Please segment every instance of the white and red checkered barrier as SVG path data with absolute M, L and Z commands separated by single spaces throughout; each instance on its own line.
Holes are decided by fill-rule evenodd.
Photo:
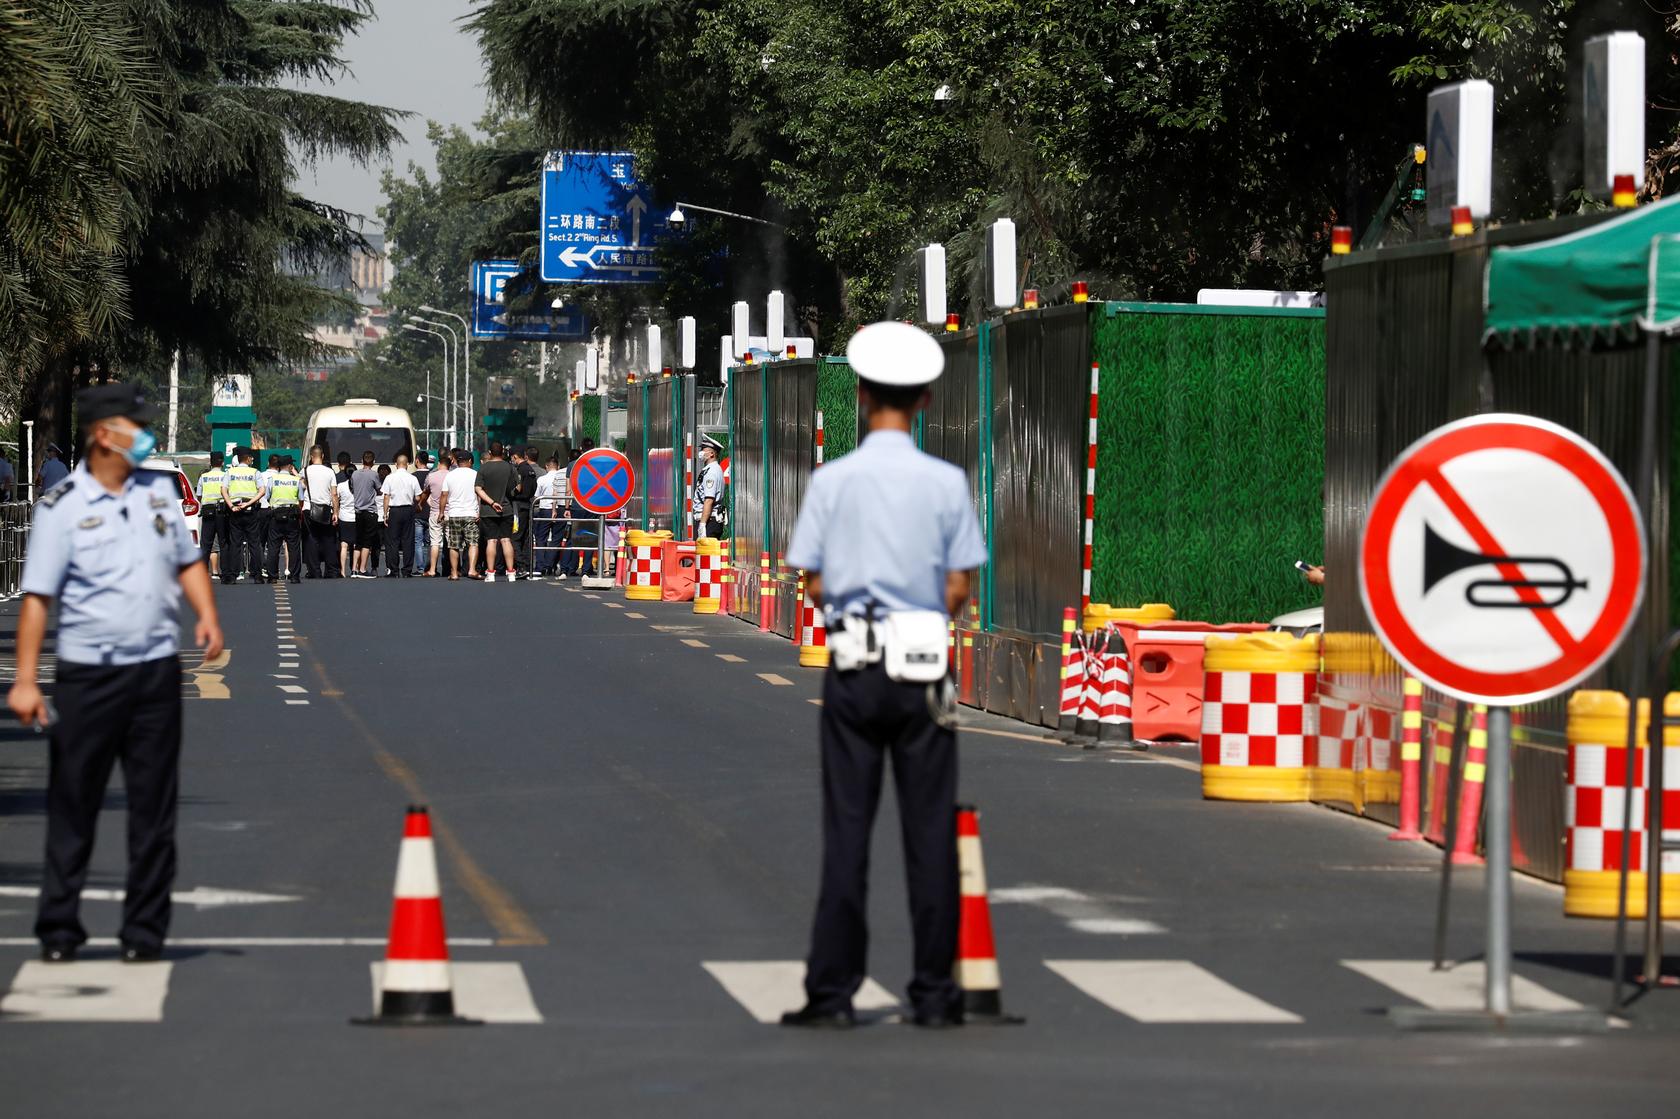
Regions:
M 1569 749 L 1565 806 L 1566 852 L 1564 912 L 1573 916 L 1616 917 L 1622 860 L 1624 814 L 1628 807 L 1626 736 L 1627 697 L 1615 692 L 1581 691 L 1570 697 L 1568 727 Z M 1631 825 L 1628 831 L 1628 915 L 1645 917 L 1647 893 L 1646 875 L 1648 750 L 1642 745 L 1635 749 Z M 1665 825 L 1680 825 L 1680 741 L 1671 730 L 1665 734 L 1663 817 Z M 1663 915 L 1680 914 L 1680 854 L 1668 853 L 1662 864 Z M 1647 741 L 1648 702 L 1640 701 L 1638 740 Z M 1670 695 L 1664 705 L 1670 713 L 1680 713 L 1680 696 Z M 1680 827 L 1664 826 L 1665 839 L 1680 839 Z
M 692 609 L 696 614 L 717 614 L 721 609 L 725 563 L 720 542 L 709 539 L 702 539 L 696 543 L 696 567 L 695 590 Z
M 631 530 L 626 534 L 628 553 L 625 586 L 627 600 L 657 601 L 661 598 L 662 538 L 636 530 Z
M 807 598 L 804 592 L 804 576 L 801 572 L 798 590 L 800 619 L 799 644 L 799 662 L 801 666 L 827 668 L 830 656 L 826 640 L 826 627 L 822 611 Z
M 1281 632 L 1209 636 L 1205 646 L 1201 736 L 1203 794 L 1210 799 L 1265 801 L 1307 800 L 1310 790 L 1310 761 L 1316 752 L 1318 637 L 1296 638 Z

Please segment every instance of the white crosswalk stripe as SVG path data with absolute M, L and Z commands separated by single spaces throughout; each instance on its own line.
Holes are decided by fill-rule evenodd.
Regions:
M 112 959 L 55 964 L 29 960 L 21 966 L 0 1003 L 0 1015 L 17 1022 L 161 1022 L 173 965 L 167 962 L 130 965 Z
M 762 961 L 704 962 L 702 966 L 748 1013 L 761 1023 L 776 1024 L 783 1012 L 799 1009 L 805 1002 L 804 987 L 805 963 L 796 961 Z M 898 1000 L 872 979 L 866 978 L 854 999 L 854 1009 L 865 1012 L 897 1009 Z
M 1432 960 L 1345 960 L 1342 965 L 1430 1009 L 1446 1011 L 1477 1010 L 1485 1007 L 1485 968 L 1481 961 L 1460 963 L 1440 971 L 1434 970 Z M 1580 1004 L 1521 976 L 1512 975 L 1512 1001 L 1516 1009 L 1534 1011 L 1566 1011 L 1583 1009 Z
M 458 1015 L 492 1024 L 540 1024 L 544 1021 L 537 1008 L 520 964 L 508 962 L 451 962 L 450 970 L 455 1008 Z M 372 988 L 375 1012 L 379 1003 L 383 963 L 376 961 L 371 964 Z
M 1116 1011 L 1143 1023 L 1218 1023 L 1291 1024 L 1303 1021 L 1299 1016 L 1253 996 L 1190 961 L 1170 960 L 1046 960 L 1046 966 L 1084 993 Z

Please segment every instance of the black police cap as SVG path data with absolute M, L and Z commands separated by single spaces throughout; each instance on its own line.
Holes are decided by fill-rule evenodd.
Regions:
M 158 409 L 148 402 L 144 393 L 138 386 L 119 383 L 92 386 L 78 392 L 76 399 L 78 419 L 84 425 L 115 417 L 124 417 L 141 424 L 149 424 L 158 417 Z

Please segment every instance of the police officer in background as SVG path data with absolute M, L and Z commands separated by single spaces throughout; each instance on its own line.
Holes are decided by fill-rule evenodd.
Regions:
M 807 594 L 826 611 L 831 662 L 824 678 L 820 722 L 824 809 L 822 875 L 805 980 L 807 1004 L 781 1018 L 783 1026 L 847 1028 L 855 1024 L 852 999 L 866 976 L 866 900 L 870 836 L 889 756 L 898 802 L 914 937 L 914 972 L 908 990 L 915 1025 L 936 1028 L 962 1024 L 962 996 L 953 974 L 958 932 L 959 895 L 956 835 L 957 758 L 955 733 L 940 717 L 949 702 L 947 623 L 969 599 L 972 573 L 988 560 L 963 470 L 916 450 L 909 432 L 943 366 L 942 352 L 930 336 L 903 323 L 878 323 L 860 330 L 847 348 L 870 429 L 860 447 L 813 474 L 786 557 L 788 565 L 806 571 Z
M 289 457 L 282 460 L 268 491 L 269 519 L 264 565 L 269 583 L 279 583 L 283 570 L 291 583 L 301 583 L 302 479 L 297 475 L 294 462 Z M 287 551 L 282 566 L 281 547 Z
M 182 721 L 179 609 L 183 594 L 197 615 L 196 638 L 207 659 L 219 655 L 223 642 L 209 576 L 180 513 L 178 482 L 172 473 L 138 469 L 157 443 L 148 427 L 156 411 L 132 385 L 106 384 L 81 391 L 76 400 L 85 453 L 76 471 L 38 501 L 22 579 L 23 600 L 17 630 L 17 676 L 7 703 L 20 722 L 51 732 L 45 863 L 35 930 L 46 962 L 69 962 L 86 936 L 78 912 L 100 811 L 113 764 L 121 763 L 128 807 L 128 871 L 120 935 L 125 962 L 153 961 L 160 956 L 171 916 L 170 888 L 176 872 L 175 823 Z M 38 665 L 51 602 L 59 600 L 55 713 L 38 686 Z
M 692 510 L 697 538 L 723 538 L 727 522 L 724 512 L 725 477 L 722 467 L 718 461 L 723 446 L 710 435 L 702 435 L 699 451 L 702 464 L 700 480 L 692 496 Z
M 235 447 L 237 464 L 227 470 L 224 484 L 228 510 L 228 546 L 220 563 L 220 576 L 223 584 L 230 584 L 243 577 L 244 551 L 249 548 L 249 570 L 252 581 L 260 581 L 262 560 L 258 506 L 266 494 L 259 473 L 252 464 L 257 452 L 248 447 Z
M 198 495 L 200 503 L 200 555 L 209 565 L 211 575 L 218 573 L 219 558 L 213 550 L 219 547 L 223 555 L 227 554 L 228 520 L 224 495 L 226 480 L 223 452 L 213 450 L 209 456 L 209 466 L 198 478 Z
M 271 453 L 268 458 L 268 467 L 258 475 L 264 491 L 257 510 L 257 538 L 259 549 L 259 582 L 278 573 L 272 568 L 265 565 L 272 533 L 272 490 L 276 480 L 281 473 L 282 455 Z

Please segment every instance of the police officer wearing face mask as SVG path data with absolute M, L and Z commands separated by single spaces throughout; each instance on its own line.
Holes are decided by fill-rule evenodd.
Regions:
M 820 729 L 824 803 L 822 875 L 805 981 L 807 1005 L 782 1017 L 784 1026 L 842 1028 L 854 1025 L 852 999 L 866 976 L 866 901 L 870 836 L 886 763 L 891 762 L 901 821 L 914 937 L 914 973 L 908 988 L 915 1025 L 935 1028 L 962 1024 L 962 998 L 953 974 L 958 932 L 959 895 L 956 838 L 956 736 L 943 717 L 948 698 L 947 625 L 969 598 L 972 572 L 988 560 L 964 471 L 917 450 L 909 432 L 943 366 L 942 351 L 929 335 L 903 323 L 879 323 L 859 330 L 847 349 L 871 429 L 859 447 L 813 474 L 786 558 L 789 565 L 806 571 L 807 593 L 826 613 L 831 664 L 824 678 Z
M 175 822 L 182 720 L 178 651 L 180 600 L 185 597 L 197 615 L 196 638 L 207 660 L 221 654 L 222 636 L 208 573 L 181 513 L 178 480 L 174 473 L 137 469 L 156 446 L 148 427 L 156 412 L 131 385 L 109 384 L 82 390 L 75 403 L 85 448 L 79 468 L 38 500 L 22 578 L 23 601 L 17 628 L 17 676 L 7 703 L 22 724 L 49 730 L 50 753 L 45 864 L 35 930 L 46 962 L 70 961 L 87 937 L 78 914 L 98 817 L 113 764 L 121 764 L 127 796 L 129 868 L 119 933 L 125 961 L 137 963 L 159 958 L 170 921 L 170 887 L 176 871 Z M 51 602 L 59 604 L 55 712 L 37 685 L 39 659 Z
M 723 469 L 718 460 L 723 446 L 710 435 L 702 435 L 700 444 L 701 476 L 692 496 L 692 511 L 697 538 L 722 538 L 726 529 L 725 498 L 726 483 Z

